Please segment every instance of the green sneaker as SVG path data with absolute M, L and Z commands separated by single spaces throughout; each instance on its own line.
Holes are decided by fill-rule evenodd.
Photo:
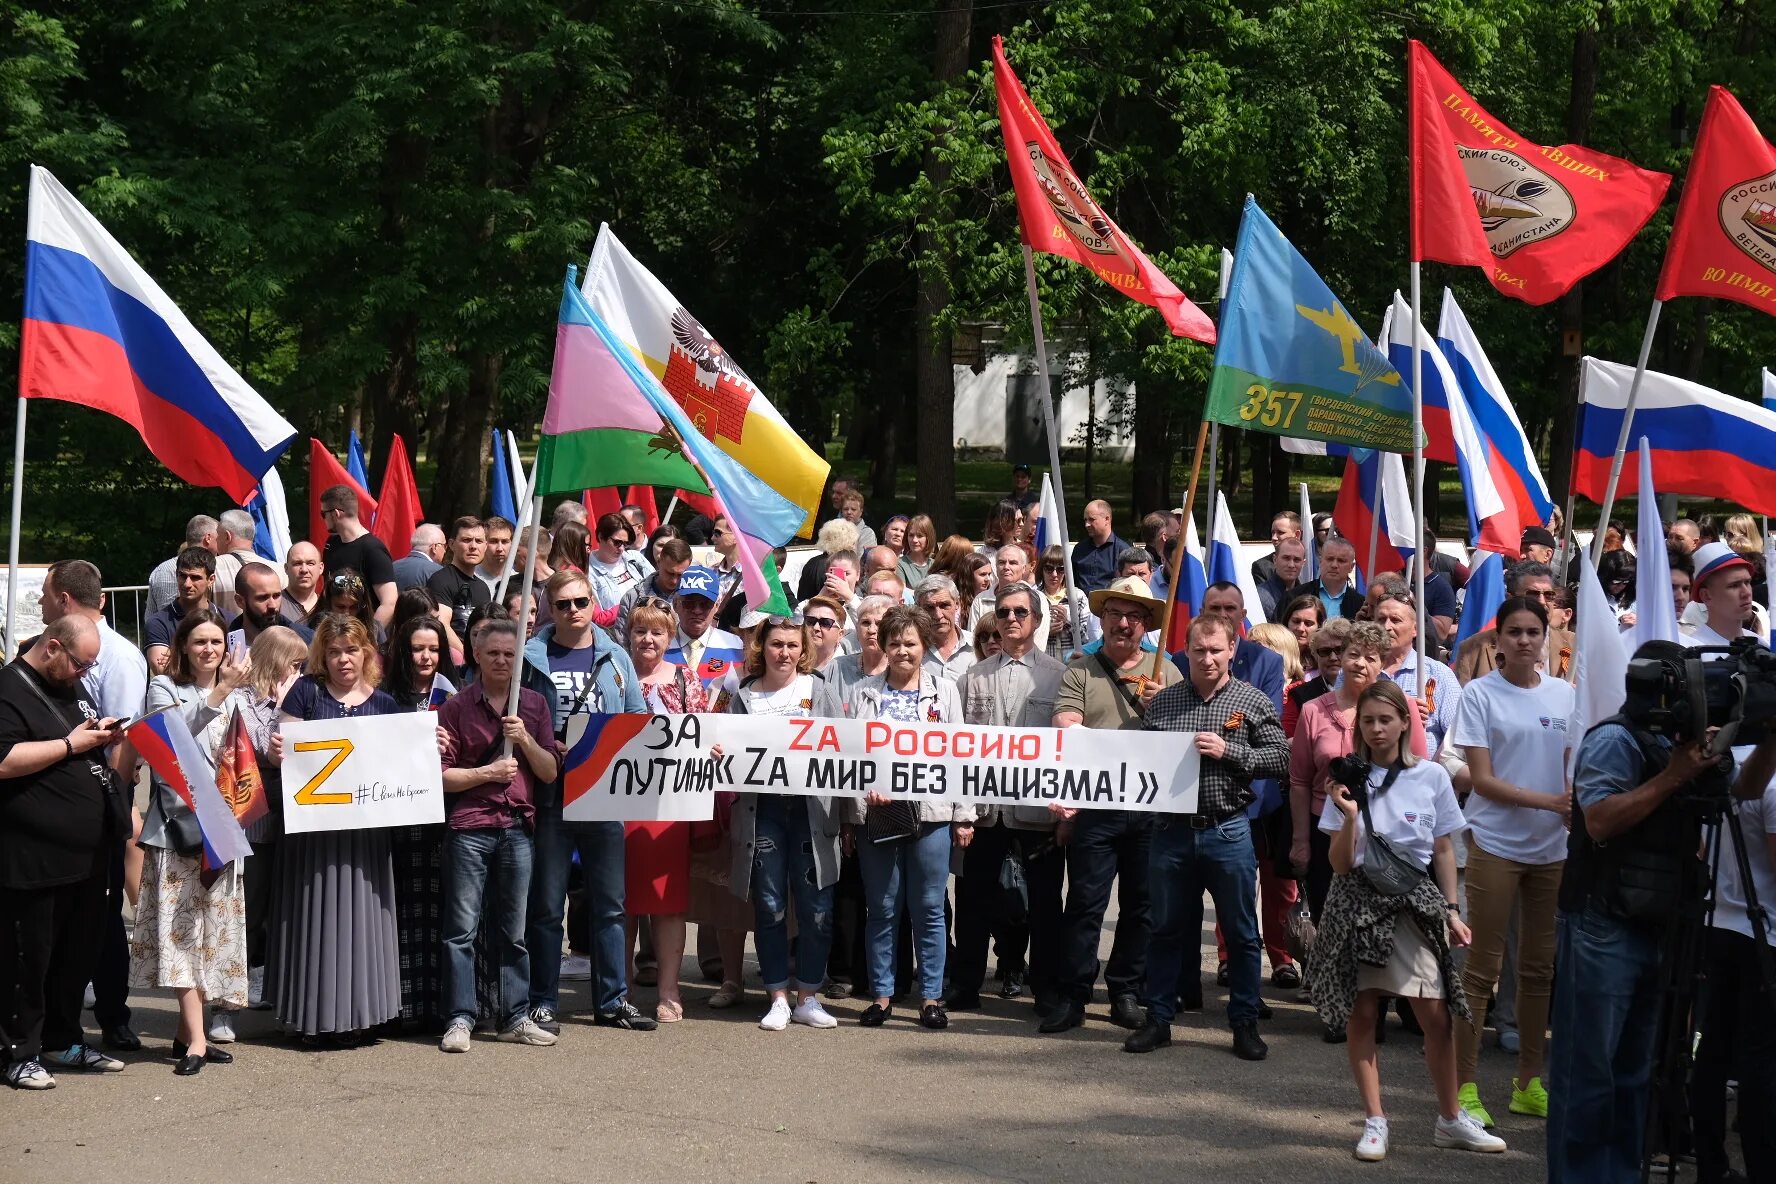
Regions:
M 1513 1078 L 1513 1090 L 1509 1108 L 1511 1113 L 1542 1118 L 1548 1117 L 1549 1097 L 1540 1077 L 1533 1077 L 1525 1087 L 1520 1087 L 1517 1079 Z
M 1477 1083 L 1469 1082 L 1461 1085 L 1458 1092 L 1458 1106 L 1488 1130 L 1494 1126 L 1492 1118 L 1479 1099 Z

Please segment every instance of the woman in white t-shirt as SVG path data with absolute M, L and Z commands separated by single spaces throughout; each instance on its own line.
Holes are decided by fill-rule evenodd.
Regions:
M 1520 909 L 1517 963 L 1518 1070 L 1509 1107 L 1512 1113 L 1546 1118 L 1549 1099 L 1540 1078 L 1543 1067 L 1555 944 L 1555 918 L 1571 813 L 1571 797 L 1566 771 L 1575 691 L 1569 683 L 1538 672 L 1546 641 L 1547 611 L 1535 600 L 1512 598 L 1499 607 L 1497 635 L 1498 667 L 1465 687 L 1451 734 L 1465 752 L 1473 789 L 1467 807 L 1469 837 L 1466 881 L 1468 920 L 1474 935 L 1463 978 L 1473 1021 L 1458 1028 L 1457 1045 L 1462 1107 L 1488 1127 L 1493 1124 L 1477 1093 L 1475 1070 L 1488 999 L 1498 978 L 1513 907 Z
M 1358 1159 L 1372 1162 L 1386 1157 L 1389 1125 L 1382 1104 L 1376 1037 L 1386 998 L 1408 998 L 1424 1032 L 1424 1054 L 1440 1107 L 1433 1138 L 1437 1146 L 1478 1151 L 1503 1151 L 1505 1142 L 1489 1134 L 1458 1105 L 1452 1001 L 1459 1012 L 1463 993 L 1451 950 L 1467 944 L 1470 934 L 1456 911 L 1457 875 L 1451 836 L 1465 824 L 1449 776 L 1437 762 L 1414 757 L 1407 740 L 1415 710 L 1395 683 L 1382 681 L 1363 691 L 1357 702 L 1352 754 L 1369 762 L 1367 782 L 1368 820 L 1398 855 L 1428 873 L 1411 891 L 1386 896 L 1367 881 L 1363 869 L 1369 831 L 1360 805 L 1346 786 L 1332 781 L 1318 827 L 1331 834 L 1330 862 L 1336 874 L 1326 902 L 1309 975 L 1309 990 L 1328 1028 L 1344 1023 L 1348 1058 L 1365 1110 L 1365 1130 L 1354 1151 Z M 1382 948 L 1387 952 L 1382 965 L 1372 962 Z

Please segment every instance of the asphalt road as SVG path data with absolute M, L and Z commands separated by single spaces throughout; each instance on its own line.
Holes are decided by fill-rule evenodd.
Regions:
M 417 1181 L 784 1181 L 856 1184 L 869 1181 L 1408 1181 L 1529 1182 L 1543 1179 L 1543 1124 L 1505 1112 L 1513 1059 L 1489 1046 L 1481 1058 L 1481 1083 L 1510 1151 L 1484 1156 L 1432 1148 L 1434 1105 L 1417 1040 L 1392 1023 L 1381 1065 L 1394 1145 L 1385 1165 L 1358 1164 L 1350 1155 L 1362 1122 L 1343 1047 L 1322 1044 L 1317 1017 L 1289 991 L 1265 988 L 1276 1017 L 1263 1026 L 1271 1057 L 1251 1064 L 1232 1056 L 1224 1018 L 1225 993 L 1213 985 L 1213 934 L 1205 933 L 1206 1011 L 1182 1017 L 1171 1048 L 1141 1057 L 1123 1053 L 1101 992 L 1085 1027 L 1061 1036 L 1037 1035 L 1028 1003 L 990 999 L 984 1012 L 953 1015 L 949 1031 L 929 1032 L 901 1014 L 879 1031 L 855 1025 L 862 1002 L 829 1003 L 841 1028 L 763 1033 L 755 963 L 746 1002 L 726 1014 L 703 1006 L 709 987 L 685 981 L 686 1020 L 648 1035 L 591 1027 L 583 982 L 564 984 L 566 1022 L 560 1044 L 547 1050 L 501 1044 L 479 1035 L 469 1055 L 443 1055 L 430 1039 L 390 1040 L 356 1051 L 311 1051 L 278 1038 L 271 1012 L 245 1013 L 237 1022 L 236 1062 L 185 1080 L 170 1072 L 174 1009 L 166 992 L 131 999 L 146 1047 L 120 1075 L 58 1077 L 58 1089 L 36 1094 L 0 1090 L 0 1180 L 9 1181 Z M 650 1012 L 655 992 L 643 987 L 635 997 Z

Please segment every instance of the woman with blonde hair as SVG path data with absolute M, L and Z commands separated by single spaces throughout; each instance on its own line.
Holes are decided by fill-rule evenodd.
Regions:
M 1253 626 L 1248 633 L 1249 639 L 1278 654 L 1283 659 L 1286 685 L 1285 690 L 1301 683 L 1306 677 L 1299 644 L 1294 634 L 1282 624 L 1266 622 Z
M 130 986 L 173 989 L 179 1016 L 173 1046 L 176 1075 L 195 1076 L 208 1063 L 230 1063 L 231 1054 L 208 1045 L 203 1019 L 205 1002 L 232 1010 L 246 1007 L 248 996 L 243 869 L 232 861 L 211 879 L 205 877 L 203 837 L 192 805 L 156 774 L 151 779 L 150 803 L 137 841 L 145 853 L 137 913 L 130 944 Z M 187 728 L 212 773 L 229 728 L 223 708 L 235 689 L 247 681 L 247 666 L 226 649 L 224 618 L 208 608 L 186 613 L 173 636 L 167 672 L 155 677 L 148 686 L 145 707 L 150 712 L 169 709 L 169 726 Z M 132 767 L 134 756 L 125 752 L 123 768 Z
M 370 1030 L 400 1015 L 400 976 L 393 868 L 387 832 L 373 828 L 287 835 L 282 841 L 277 901 L 266 976 L 281 1021 L 312 1044 L 349 1047 L 368 1042 Z M 404 708 L 378 686 L 382 669 L 376 648 L 360 620 L 335 614 L 320 620 L 310 649 L 307 674 L 296 680 L 281 702 L 279 724 L 400 714 Z M 281 731 L 273 739 L 272 758 L 281 764 L 286 752 Z
M 275 892 L 282 825 L 281 771 L 271 758 L 280 702 L 306 666 L 309 645 L 290 628 L 276 626 L 263 630 L 249 647 L 247 683 L 236 688 L 224 705 L 224 711 L 240 714 L 254 750 L 269 811 L 245 827 L 245 834 L 252 848 L 252 856 L 244 870 L 249 1007 L 256 1010 L 271 1006 L 264 996 L 265 970 Z M 234 1038 L 227 1012 L 219 1012 L 212 1020 L 210 1040 L 226 1044 Z
M 1346 1032 L 1348 1058 L 1365 1110 L 1365 1127 L 1354 1153 L 1359 1160 L 1379 1161 L 1388 1154 L 1389 1126 L 1382 1103 L 1375 1039 L 1385 997 L 1409 999 L 1424 1031 L 1424 1054 L 1440 1110 L 1433 1135 L 1437 1147 L 1502 1153 L 1505 1141 L 1489 1134 L 1458 1102 L 1454 1020 L 1467 1018 L 1468 1005 L 1451 952 L 1472 940 L 1457 910 L 1457 871 L 1452 836 L 1465 825 L 1449 775 L 1437 761 L 1417 759 L 1405 742 L 1416 710 L 1398 686 L 1385 680 L 1370 685 L 1359 695 L 1353 752 L 1365 771 L 1359 785 L 1341 771 L 1333 776 L 1318 830 L 1331 835 L 1330 858 L 1334 873 L 1310 968 L 1309 991 L 1327 1028 Z M 1371 877 L 1382 869 L 1364 864 L 1382 859 L 1401 874 L 1399 880 L 1379 886 Z

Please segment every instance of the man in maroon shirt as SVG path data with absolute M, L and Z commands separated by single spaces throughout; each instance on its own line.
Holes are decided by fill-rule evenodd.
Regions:
M 447 834 L 444 855 L 444 989 L 452 1019 L 439 1047 L 446 1052 L 468 1052 L 475 1014 L 474 943 L 484 908 L 498 949 L 500 997 L 507 1009 L 500 1025 L 499 1040 L 536 1046 L 554 1045 L 558 1037 L 535 1025 L 528 1013 L 530 966 L 524 938 L 532 854 L 530 830 L 534 824 L 534 784 L 551 782 L 558 774 L 563 750 L 554 735 L 550 705 L 536 691 L 520 689 L 517 715 L 505 715 L 519 650 L 517 626 L 508 620 L 489 620 L 477 631 L 473 643 L 480 677 L 442 707 L 438 720 L 453 742 L 444 761 L 443 784 L 447 799 Z

